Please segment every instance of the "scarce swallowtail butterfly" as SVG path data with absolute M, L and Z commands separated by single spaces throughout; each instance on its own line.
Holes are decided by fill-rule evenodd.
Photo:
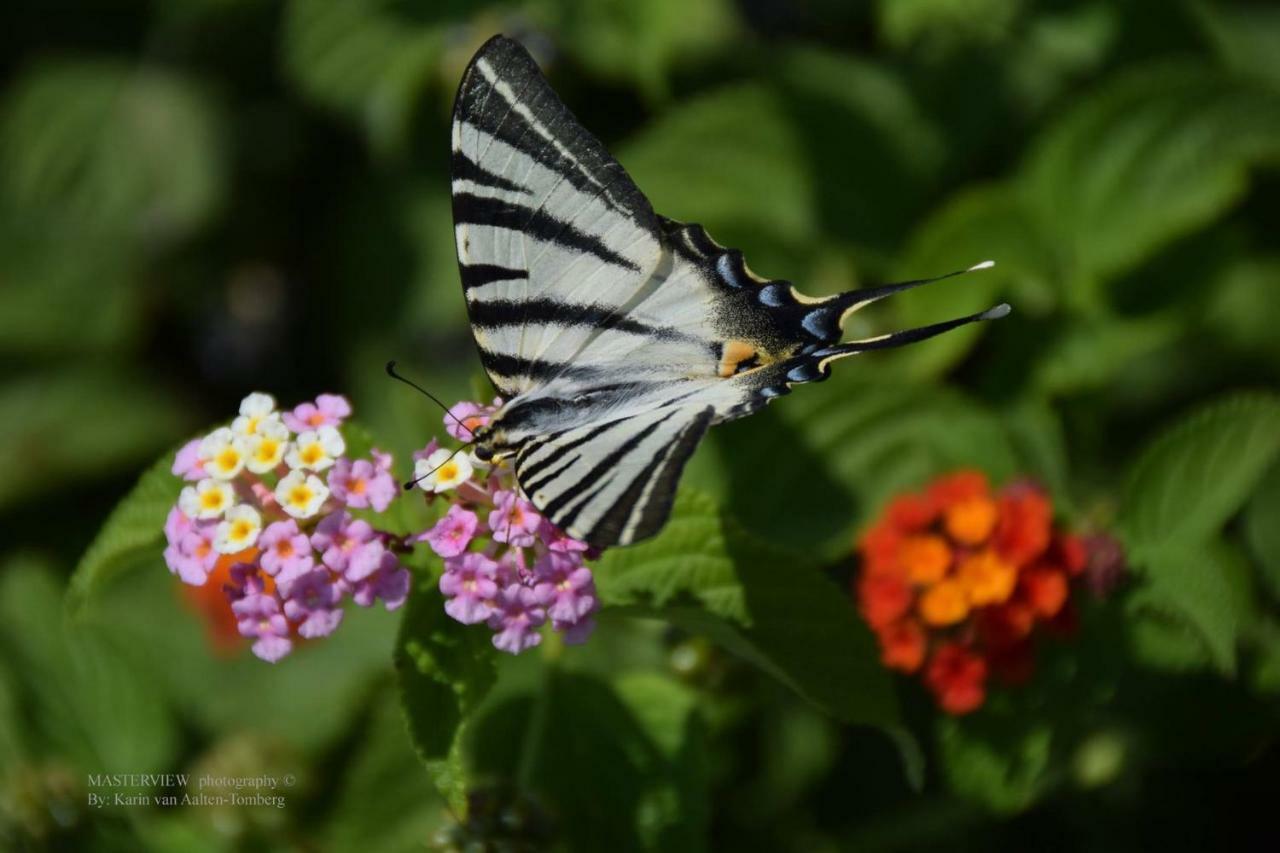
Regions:
M 748 270 L 740 251 L 721 247 L 701 227 L 658 216 L 628 175 L 557 97 L 524 47 L 499 35 L 481 47 L 462 76 L 452 118 L 452 206 L 461 282 L 482 365 L 506 402 L 473 437 L 477 457 L 511 463 L 524 494 L 544 516 L 570 535 L 599 547 L 627 544 L 658 533 L 669 515 L 680 473 L 709 426 L 753 413 L 795 385 L 825 379 L 833 361 L 850 355 L 918 341 L 970 322 L 1001 317 L 1010 311 L 1005 303 L 975 315 L 862 340 L 841 342 L 842 326 L 851 313 L 888 295 L 938 279 L 904 282 L 816 299 L 797 292 L 788 281 L 763 279 Z

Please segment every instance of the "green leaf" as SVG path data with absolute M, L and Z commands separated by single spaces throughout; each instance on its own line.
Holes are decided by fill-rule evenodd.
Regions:
M 877 365 L 855 363 L 834 365 L 832 378 L 819 386 L 797 388 L 789 398 L 745 419 L 715 429 L 708 441 L 720 464 L 714 471 L 704 463 L 695 472 L 697 485 L 711 491 L 751 532 L 776 544 L 831 560 L 851 552 L 855 530 L 895 492 L 918 487 L 935 475 L 969 465 L 985 470 L 997 484 L 1016 474 L 1017 465 L 1002 425 L 991 413 L 955 391 L 878 378 L 870 382 L 866 377 Z
M 1280 257 L 1272 255 L 1236 259 L 1208 284 L 1209 301 L 1204 311 L 1204 320 L 1209 329 L 1218 336 L 1230 351 L 1267 357 L 1272 365 L 1280 365 L 1280 336 L 1276 335 L 1272 318 L 1280 315 Z
M 194 82 L 173 72 L 108 60 L 40 63 L 16 82 L 0 116 L 0 187 L 15 207 L 57 212 L 80 223 L 153 241 L 179 240 L 206 222 L 221 204 L 227 168 L 220 116 L 212 99 Z
M 0 507 L 9 506 L 33 495 L 54 490 L 67 479 L 86 480 L 122 469 L 178 440 L 189 420 L 173 398 L 138 375 L 92 367 L 70 367 L 59 370 L 27 375 L 0 386 L 0 469 L 9 473 L 0 483 Z
M 1035 365 L 1032 382 L 1039 393 L 1049 397 L 1065 397 L 1110 386 L 1137 360 L 1158 352 L 1171 345 L 1183 330 L 1181 322 L 1171 315 L 1157 315 L 1130 319 L 1094 317 L 1088 320 L 1068 322 L 1040 355 Z
M 995 260 L 995 267 L 914 291 L 890 302 L 894 328 L 912 327 L 979 312 L 991 307 L 1002 293 L 1011 294 L 1016 314 L 1010 323 L 1047 313 L 1053 306 L 1053 256 L 1045 235 L 1039 230 L 1019 196 L 1007 186 L 989 185 L 972 188 L 955 196 L 925 221 L 912 237 L 902 261 L 895 265 L 897 279 L 906 280 L 938 275 L 968 267 L 985 260 Z M 936 376 L 957 364 L 983 335 L 998 327 L 984 323 L 958 329 L 922 345 L 905 348 L 890 357 L 914 377 Z M 867 335 L 876 334 L 878 326 L 861 330 Z
M 335 850 L 416 850 L 442 826 L 447 814 L 423 767 L 417 758 L 404 725 L 403 714 L 390 691 L 381 691 L 377 696 L 361 742 L 350 765 L 342 775 L 340 788 L 326 824 L 324 838 Z
M 708 770 L 704 727 L 699 715 L 697 698 L 686 688 L 656 675 L 636 674 L 620 677 L 616 687 L 596 678 L 549 669 L 535 695 L 518 694 L 492 706 L 479 716 L 471 742 L 478 777 L 512 782 L 546 810 L 557 835 L 573 850 L 701 850 L 706 848 Z M 591 809 L 579 808 L 583 792 L 590 792 Z
M 1157 638 L 1162 627 L 1166 636 L 1189 627 L 1208 653 L 1208 661 L 1224 675 L 1234 675 L 1236 668 L 1236 649 L 1241 632 L 1252 624 L 1253 597 L 1247 564 L 1234 550 L 1220 542 L 1209 545 L 1184 545 L 1176 549 L 1164 549 L 1151 556 L 1145 567 L 1143 586 L 1130 595 L 1131 612 L 1154 614 L 1156 626 L 1141 629 L 1136 648 L 1138 657 L 1161 668 L 1180 668 L 1193 666 L 1198 662 L 1191 649 L 1197 644 L 1181 640 L 1172 640 L 1173 648 L 1153 650 L 1149 641 L 1154 639 L 1150 629 L 1155 628 Z
M 904 232 L 917 217 L 947 150 L 941 132 L 919 106 L 905 82 L 891 69 L 842 53 L 810 47 L 795 47 L 782 52 L 772 60 L 771 79 L 778 80 L 790 120 L 803 145 L 805 158 L 818 207 L 817 220 L 822 233 L 845 242 L 871 246 L 882 253 L 897 250 Z M 811 283 L 804 280 L 802 290 L 812 290 Z M 784 277 L 800 277 L 800 272 L 787 272 Z
M 1005 813 L 1016 813 L 1029 807 L 1047 787 L 1046 771 L 1051 757 L 1052 731 L 1043 721 L 1022 721 L 987 713 L 981 718 L 957 719 L 943 716 L 938 725 L 939 759 L 949 786 L 958 794 L 981 802 L 994 811 Z
M 1011 34 L 1022 5 L 1021 0 L 979 0 L 975 2 L 957 3 L 950 0 L 881 0 L 876 4 L 878 31 L 889 45 L 900 50 L 922 43 L 933 49 L 948 50 L 971 44 L 987 46 L 1005 41 Z
M 142 277 L 135 247 L 106 230 L 78 227 L 59 216 L 43 215 L 28 208 L 19 209 L 0 200 L 0 256 L 5 258 L 4 286 L 0 288 L 0 352 L 43 356 L 95 352 L 121 348 L 132 342 L 143 325 Z
M 803 142 L 788 116 L 785 99 L 771 89 L 755 84 L 746 84 L 706 94 L 670 109 L 617 152 L 621 161 L 649 197 L 656 209 L 677 220 L 707 223 L 720 243 L 753 246 L 752 257 L 761 257 L 761 246 L 809 245 L 817 225 L 814 215 L 814 187 L 805 163 Z M 768 268 L 758 260 L 753 264 L 763 272 Z M 724 139 L 734 139 L 733 146 L 724 146 Z
M 408 141 L 411 119 L 421 96 L 440 71 L 448 41 L 451 19 L 459 16 L 465 5 L 457 2 L 441 2 L 422 6 L 420 12 L 394 0 L 357 3 L 322 0 L 290 0 L 285 9 L 282 46 L 285 71 L 308 98 L 357 122 L 367 134 L 374 149 L 384 155 L 401 153 Z
M 393 648 L 397 619 L 380 608 L 347 607 L 340 629 L 323 641 L 301 644 L 284 660 L 271 665 L 249 654 L 247 641 L 231 652 L 212 643 L 204 618 L 189 602 L 190 589 L 166 570 L 158 542 L 153 551 L 142 551 L 104 579 L 72 622 L 79 628 L 115 638 L 137 672 L 143 673 L 172 699 L 187 727 L 207 735 L 235 731 L 297 751 L 316 753 L 328 746 L 355 720 L 366 704 L 369 686 L 389 675 L 388 651 Z
M 113 510 L 78 563 L 66 592 L 69 611 L 76 613 L 86 606 L 96 590 L 111 581 L 118 573 L 131 567 L 140 556 L 157 554 L 160 550 L 164 526 L 169 510 L 175 505 L 183 484 L 181 479 L 171 473 L 172 455 L 166 454 L 144 473 L 131 491 Z
M 1247 191 L 1249 168 L 1280 151 L 1280 93 L 1253 81 L 1197 65 L 1149 65 L 1110 80 L 1104 87 L 1077 103 L 1048 128 L 1029 153 L 1020 181 L 1041 227 L 1055 239 L 1071 272 L 1071 294 L 1084 305 L 1091 304 L 1097 283 L 1133 268 L 1167 243 L 1218 218 Z
M 463 739 L 472 713 L 496 682 L 495 652 L 489 632 L 460 624 L 445 613 L 443 599 L 432 578 L 417 577 L 411 593 L 396 644 L 395 661 L 402 707 L 413 744 L 437 789 L 457 814 L 465 814 L 468 782 L 463 753 Z
M 1241 507 L 1280 449 L 1280 396 L 1262 393 L 1241 393 L 1203 406 L 1181 419 L 1152 442 L 1130 469 L 1118 521 L 1132 551 L 1132 559 L 1140 565 L 1151 552 L 1176 550 L 1185 544 L 1204 541 L 1220 529 Z
M 707 0 L 692 4 L 678 0 L 654 0 L 644 3 L 634 3 L 627 0 L 559 0 L 555 2 L 533 2 L 530 9 L 556 33 L 558 44 L 597 79 L 635 84 L 648 99 L 663 99 L 669 94 L 669 79 L 676 66 L 694 61 L 729 43 L 738 29 L 733 4 L 724 0 Z
M 1258 564 L 1262 576 L 1275 600 L 1280 601 L 1280 464 L 1273 464 L 1270 470 L 1246 507 L 1244 518 L 1244 530 L 1245 538 Z
M 161 684 L 148 671 L 132 666 L 122 637 L 81 625 L 67 624 L 63 618 L 62 594 L 51 572 L 34 563 L 17 559 L 0 570 L 0 642 L 31 703 L 31 719 L 42 742 L 89 772 L 111 772 L 120 767 L 147 767 L 149 772 L 161 772 L 170 768 L 178 746 L 177 724 Z
M 678 496 L 672 517 L 660 535 L 644 543 L 609 551 L 594 568 L 602 602 L 607 606 L 626 606 L 636 612 L 665 618 L 696 633 L 702 633 L 771 674 L 829 714 L 848 722 L 892 727 L 898 719 L 888 674 L 878 662 L 871 637 L 852 607 L 847 593 L 834 586 L 806 559 L 751 537 L 704 495 L 685 488 Z
M 1280 9 L 1262 4 L 1204 2 L 1198 0 L 1188 5 L 1224 65 L 1241 73 L 1254 75 L 1280 87 L 1280 53 L 1275 49 L 1280 40 Z

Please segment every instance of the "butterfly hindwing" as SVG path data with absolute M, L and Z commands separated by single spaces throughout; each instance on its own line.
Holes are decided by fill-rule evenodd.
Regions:
M 589 423 L 529 441 L 516 456 L 515 472 L 527 496 L 550 521 L 571 535 L 599 547 L 628 543 L 651 536 L 667 521 L 681 470 L 713 419 L 713 408 L 671 404 L 640 414 L 631 414 Z

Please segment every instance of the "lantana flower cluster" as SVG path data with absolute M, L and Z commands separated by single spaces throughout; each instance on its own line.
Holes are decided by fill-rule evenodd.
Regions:
M 1025 681 L 1033 671 L 1035 636 L 1043 630 L 1065 632 L 1074 626 L 1073 589 L 1085 582 L 1091 554 L 1088 541 L 1055 526 L 1050 498 L 1031 482 L 1014 483 L 995 493 L 981 472 L 962 471 L 937 479 L 922 492 L 899 495 L 860 539 L 861 569 L 854 582 L 858 607 L 877 637 L 884 665 L 906 673 L 918 673 L 942 709 L 956 715 L 972 712 L 984 703 L 989 675 L 1011 684 Z
M 252 651 L 271 663 L 288 655 L 299 638 L 312 639 L 330 635 L 341 623 L 346 599 L 367 607 L 380 600 L 389 611 L 398 608 L 407 598 L 410 576 L 397 557 L 400 541 L 349 510 L 384 511 L 398 493 L 389 455 L 373 449 L 369 459 L 349 459 L 341 426 L 352 410 L 346 398 L 326 393 L 289 411 L 279 411 L 271 395 L 255 392 L 244 399 L 233 422 L 188 443 L 178 452 L 171 471 L 188 482 L 167 518 L 165 560 L 171 572 L 192 587 L 220 584 L 234 614 L 239 634 L 253 639 Z
M 446 513 L 432 528 L 418 537 L 443 559 L 445 570 L 439 582 L 448 615 L 464 624 L 485 624 L 494 631 L 493 645 L 513 655 L 541 644 L 541 627 L 548 622 L 569 644 L 584 642 L 594 629 L 594 614 L 599 605 L 592 574 L 584 560 L 597 556 L 587 544 L 568 536 L 540 515 L 531 503 L 522 497 L 509 464 L 486 464 L 467 451 L 452 451 L 433 442 L 416 455 L 415 476 L 430 500 L 443 498 L 451 502 Z M 471 442 L 473 431 L 487 424 L 501 402 L 497 400 L 490 406 L 465 401 L 452 407 L 444 418 L 445 429 L 454 439 Z

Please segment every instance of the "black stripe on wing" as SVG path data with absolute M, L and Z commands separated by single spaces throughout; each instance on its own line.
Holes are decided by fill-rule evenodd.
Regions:
M 524 195 L 528 195 L 532 192 L 525 187 L 485 168 L 476 163 L 462 152 L 458 151 L 453 153 L 452 160 L 452 178 L 453 182 L 462 181 L 467 181 L 478 186 Z
M 470 314 L 473 325 L 486 328 L 542 323 L 563 326 L 583 326 L 601 330 L 612 330 L 657 338 L 670 338 L 679 335 L 675 330 L 654 326 L 631 319 L 619 312 L 592 305 L 559 302 L 551 299 L 542 298 L 525 300 L 477 300 L 470 305 Z
M 543 383 L 557 377 L 585 382 L 598 381 L 608 373 L 604 370 L 585 366 L 539 359 L 532 359 L 491 351 L 482 346 L 479 349 L 482 364 L 491 377 L 498 376 L 514 379 L 523 377 L 536 382 Z M 512 388 L 502 388 L 503 394 L 512 395 Z
M 601 239 L 557 218 L 542 208 L 531 208 L 496 198 L 478 196 L 464 192 L 457 192 L 453 194 L 454 224 L 472 224 L 505 228 L 543 242 L 551 243 L 573 251 L 592 255 L 602 261 L 635 272 L 640 272 L 639 266 L 611 249 Z
M 499 281 L 519 281 L 527 279 L 527 271 L 522 269 L 515 269 L 492 264 L 477 263 L 479 264 L 459 264 L 460 274 L 465 292 L 477 287 Z

